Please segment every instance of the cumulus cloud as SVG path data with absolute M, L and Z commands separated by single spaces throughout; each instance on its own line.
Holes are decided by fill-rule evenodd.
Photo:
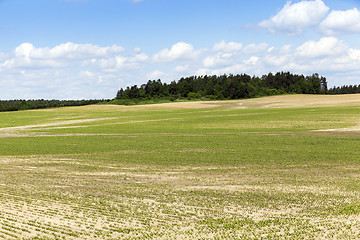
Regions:
M 243 63 L 251 65 L 255 65 L 259 62 L 260 58 L 255 56 L 251 56 L 249 59 L 245 60 L 245 62 Z
M 124 49 L 120 46 L 115 45 L 108 47 L 101 47 L 96 45 L 90 44 L 78 44 L 69 42 L 62 44 L 58 45 L 52 48 L 36 48 L 31 44 L 25 43 L 16 48 L 15 52 L 25 53 L 34 58 L 55 58 L 59 59 L 61 58 L 70 59 L 74 59 L 87 58 L 90 56 L 95 56 L 97 57 L 106 56 L 110 54 L 119 53 L 123 52 Z
M 345 11 L 331 11 L 331 13 L 321 22 L 320 27 L 320 28 L 325 34 L 330 35 L 334 35 L 342 33 L 355 33 L 359 34 L 360 32 L 360 11 L 356 8 Z
M 156 79 L 156 80 L 161 78 L 165 76 L 166 74 L 164 72 L 157 70 L 154 71 L 147 74 L 147 76 L 148 79 Z
M 308 41 L 303 44 L 296 49 L 297 53 L 301 56 L 312 58 L 316 58 L 329 56 L 340 55 L 343 53 L 346 53 L 347 46 L 341 41 L 336 38 L 332 37 L 326 37 L 322 38 L 318 41 Z
M 360 73 L 358 67 L 360 64 L 360 49 L 355 49 L 348 46 L 344 41 L 331 37 L 320 38 L 320 41 L 309 41 L 297 47 L 295 51 L 290 55 L 287 56 L 287 58 L 280 67 L 289 71 L 307 74 L 317 72 L 327 77 L 330 86 L 349 84 L 358 84 L 358 77 Z
M 153 56 L 154 61 L 165 62 L 169 62 L 181 59 L 191 59 L 195 58 L 198 54 L 198 52 L 194 51 L 194 47 L 190 44 L 183 42 L 179 42 L 175 44 L 169 49 L 167 48 L 162 50 L 158 53 Z
M 246 51 L 247 45 L 237 52 L 233 52 L 229 55 L 225 57 L 221 51 L 207 56 L 203 59 L 202 66 L 197 67 L 196 74 L 215 74 L 246 73 L 252 75 L 261 75 L 268 72 L 289 71 L 301 74 L 310 74 L 317 72 L 327 77 L 329 81 L 329 85 L 337 85 L 346 84 L 345 82 L 340 82 L 344 79 L 352 80 L 354 82 L 348 84 L 353 84 L 359 73 L 358 67 L 360 64 L 360 49 L 350 48 L 346 42 L 333 37 L 324 37 L 316 41 L 307 41 L 297 46 L 287 45 L 276 47 L 265 44 L 261 47 L 254 47 L 260 44 L 250 44 L 251 48 L 257 49 L 257 51 Z M 345 76 L 340 79 L 336 78 L 342 75 Z
M 326 15 L 328 13 L 329 9 L 322 0 L 315 0 L 313 1 L 303 1 L 296 3 L 292 4 L 291 1 L 287 2 L 285 6 L 275 15 L 269 19 L 261 22 L 258 25 L 259 27 L 264 28 L 272 32 L 285 32 L 291 35 L 301 34 L 305 28 L 313 26 L 317 26 Z
M 70 42 L 58 45 L 52 48 L 47 47 L 43 48 L 36 48 L 32 43 L 24 43 L 15 48 L 12 58 L 9 59 L 0 65 L 0 66 L 9 68 L 20 67 L 62 67 L 76 63 L 84 62 L 84 63 L 90 59 L 94 62 L 97 59 L 113 57 L 123 52 L 125 50 L 120 46 L 116 45 L 105 47 L 89 44 L 77 44 Z
M 206 67 L 210 67 L 226 65 L 232 61 L 232 57 L 234 56 L 234 53 L 230 54 L 231 53 L 225 53 L 225 54 L 220 52 L 214 56 L 207 56 L 203 61 L 203 65 Z
M 360 62 L 360 49 L 352 49 L 352 47 L 349 51 L 350 58 L 354 60 L 359 60 Z
M 336 76 L 353 81 L 358 77 L 360 62 L 360 49 L 350 47 L 346 42 L 332 36 L 309 41 L 296 45 L 273 46 L 266 43 L 244 45 L 240 43 L 227 42 L 223 41 L 214 44 L 212 49 L 197 49 L 188 43 L 180 42 L 153 55 L 148 55 L 139 48 L 128 50 L 116 45 L 103 47 L 90 44 L 63 43 L 51 48 L 39 48 L 30 43 L 21 44 L 10 53 L 0 53 L 0 95 L 3 99 L 26 98 L 57 98 L 61 99 L 80 98 L 112 98 L 118 88 L 136 84 L 140 85 L 150 79 L 155 80 L 160 78 L 164 82 L 168 82 L 192 75 L 231 74 L 244 73 L 260 76 L 268 72 L 287 71 L 304 74 L 311 74 L 316 72 L 327 77 L 331 84 L 345 84 L 345 82 L 336 83 Z
M 195 72 L 195 75 L 202 76 L 206 75 L 210 75 L 211 73 L 211 71 L 209 69 L 205 68 L 199 68 L 201 69 L 197 69 Z
M 16 47 L 15 52 L 14 50 L 16 56 L 21 57 L 29 58 L 31 53 L 34 51 L 35 47 L 30 43 L 24 43 L 20 45 L 21 46 Z
M 189 65 L 180 65 L 176 66 L 174 70 L 176 71 L 174 72 L 178 72 L 181 73 L 185 72 L 189 69 Z
M 290 45 L 285 45 L 279 48 L 277 47 L 271 47 L 267 49 L 265 54 L 263 58 L 263 60 L 266 66 L 270 66 L 274 69 L 281 69 L 281 67 L 285 65 L 290 61 L 291 61 L 293 54 L 293 47 Z
M 110 92 L 119 87 L 121 82 L 125 79 L 132 79 L 128 76 L 133 74 L 133 81 L 139 78 L 134 72 L 138 72 L 148 64 L 149 56 L 139 49 L 135 51 L 127 51 L 120 46 L 116 45 L 102 47 L 97 45 L 89 44 L 77 44 L 69 42 L 52 47 L 39 48 L 30 43 L 24 43 L 15 48 L 12 53 L 0 53 L 0 78 L 5 89 L 22 89 L 22 91 L 0 91 L 0 97 L 9 99 L 18 98 L 70 98 L 103 98 L 110 95 L 105 93 Z M 34 95 L 23 95 L 27 92 L 33 92 L 36 88 Z M 10 84 L 16 84 L 11 87 Z
M 240 50 L 242 48 L 242 44 L 241 43 L 231 42 L 226 43 L 224 40 L 220 42 L 215 44 L 213 48 L 215 52 L 216 51 L 227 52 L 232 52 Z
M 241 51 L 243 48 L 243 44 L 241 43 L 220 41 L 222 42 L 215 43 L 212 50 L 208 52 L 202 62 L 204 67 L 208 69 L 208 68 L 221 67 L 225 67 L 229 65 L 233 62 L 234 62 L 234 59 L 237 59 L 241 58 Z

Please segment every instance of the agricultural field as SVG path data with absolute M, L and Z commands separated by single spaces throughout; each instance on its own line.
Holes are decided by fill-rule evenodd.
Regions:
M 0 113 L 0 238 L 11 239 L 315 239 L 360 239 L 360 95 L 317 96 L 313 95 L 288 95 L 244 100 L 228 101 L 176 103 L 133 106 L 99 105 Z

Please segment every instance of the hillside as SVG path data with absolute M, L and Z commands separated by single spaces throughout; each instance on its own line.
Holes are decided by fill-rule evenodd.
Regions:
M 256 98 L 248 99 L 234 100 L 208 101 L 200 101 L 178 102 L 156 104 L 146 105 L 141 105 L 137 107 L 153 108 L 153 107 L 176 108 L 212 108 L 216 107 L 237 108 L 272 108 L 295 107 L 315 107 L 338 106 L 356 106 L 360 105 L 360 94 L 327 95 L 316 95 L 296 94 L 291 95 L 285 95 L 265 97 Z
M 359 209 L 360 130 L 359 123 L 360 94 L 331 96 L 321 95 L 285 95 L 242 100 L 172 103 L 130 106 L 110 105 L 93 105 L 0 113 L 0 238 L 9 239 L 211 239 L 284 239 L 359 239 L 360 228 Z

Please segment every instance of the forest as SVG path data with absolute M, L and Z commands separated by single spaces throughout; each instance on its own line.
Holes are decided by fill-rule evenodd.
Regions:
M 328 90 L 327 93 L 330 94 L 353 94 L 360 93 L 360 84 L 358 85 L 346 85 L 339 87 L 334 87 Z
M 326 78 L 316 73 L 310 76 L 299 75 L 288 72 L 279 72 L 275 74 L 270 73 L 261 77 L 254 76 L 252 77 L 246 74 L 210 76 L 193 76 L 182 78 L 178 81 L 173 81 L 169 84 L 160 82 L 162 80 L 150 80 L 145 84 L 143 84 L 139 87 L 136 85 L 122 89 L 117 92 L 116 99 L 147 99 L 168 98 L 169 100 L 184 99 L 238 99 L 258 97 L 292 93 L 297 94 L 326 94 L 328 91 Z
M 212 76 L 192 76 L 168 83 L 162 83 L 160 79 L 156 80 L 149 80 L 146 84 L 142 84 L 139 88 L 137 85 L 118 90 L 115 99 L 121 100 L 126 104 L 128 100 L 163 99 L 167 99 L 172 101 L 183 99 L 216 99 L 220 100 L 229 99 L 240 99 L 267 96 L 286 94 L 347 94 L 360 93 L 360 85 L 346 85 L 339 87 L 335 87 L 328 89 L 326 78 L 315 73 L 310 76 L 299 75 L 288 72 L 279 72 L 275 74 L 270 73 L 261 77 L 247 75 L 247 74 L 228 75 Z

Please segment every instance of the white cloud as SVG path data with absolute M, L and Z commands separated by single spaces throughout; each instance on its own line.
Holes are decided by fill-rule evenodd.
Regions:
M 352 47 L 349 51 L 350 58 L 354 60 L 359 60 L 360 62 L 360 49 L 352 49 Z
M 329 81 L 329 85 L 354 84 L 354 80 L 359 74 L 358 66 L 360 66 L 360 49 L 350 48 L 346 42 L 333 37 L 324 37 L 316 41 L 308 41 L 298 46 L 286 45 L 279 47 L 265 45 L 253 54 L 252 51 L 246 51 L 247 46 L 227 59 L 222 58 L 221 51 L 214 55 L 208 55 L 203 62 L 203 65 L 198 68 L 196 72 L 203 74 L 246 73 L 252 75 L 256 75 L 260 76 L 269 72 L 288 71 L 305 75 L 317 72 L 327 77 Z M 335 78 L 343 75 L 342 79 L 347 79 L 353 81 L 352 83 L 341 82 Z M 254 43 L 248 46 L 256 46 Z
M 180 73 L 185 72 L 189 69 L 189 65 L 180 65 L 176 66 L 174 70 L 176 71 L 174 72 L 179 72 Z
M 156 70 L 152 72 L 147 74 L 147 78 L 152 80 L 156 80 L 161 78 L 166 75 L 164 72 L 157 70 Z
M 208 56 L 203 60 L 203 64 L 206 68 L 207 67 L 221 66 L 229 64 L 232 60 L 232 58 L 234 55 L 235 54 L 221 53 L 216 54 L 218 55 L 212 56 Z
M 158 53 L 153 56 L 154 61 L 165 62 L 170 62 L 181 59 L 191 59 L 195 58 L 198 54 L 198 52 L 195 52 L 193 46 L 190 44 L 183 42 L 179 42 L 175 44 L 169 49 L 167 48 L 162 50 Z
M 280 68 L 279 69 L 287 63 L 288 63 L 290 58 L 289 57 L 288 55 L 282 56 L 284 55 L 269 55 L 264 57 L 264 61 L 266 62 L 267 66 L 278 68 Z
M 115 66 L 116 68 L 120 68 L 123 67 L 127 59 L 123 57 L 119 56 L 116 56 L 115 59 Z
M 203 65 L 206 67 L 211 67 L 215 66 L 220 62 L 218 61 L 222 61 L 222 59 L 217 59 L 217 57 L 215 56 L 210 56 L 206 57 L 203 61 Z
M 309 41 L 296 45 L 273 46 L 265 43 L 259 44 L 252 43 L 244 46 L 240 43 L 232 44 L 224 41 L 217 43 L 210 49 L 195 49 L 191 44 L 180 42 L 151 56 L 139 49 L 126 50 L 119 46 L 108 46 L 102 47 L 90 44 L 82 44 L 66 43 L 50 48 L 38 48 L 30 43 L 22 44 L 9 53 L 0 53 L 0 95 L 2 99 L 27 98 L 57 98 L 61 99 L 82 98 L 112 98 L 120 87 L 124 87 L 135 84 L 140 85 L 150 79 L 160 79 L 164 82 L 168 82 L 192 75 L 233 74 L 243 73 L 260 76 L 269 72 L 286 71 L 303 74 L 311 74 L 316 72 L 327 77 L 331 81 L 328 85 L 345 83 L 336 82 L 335 76 L 354 81 L 359 76 L 360 56 L 360 49 L 349 46 L 347 42 L 334 37 L 324 37 L 314 41 Z M 350 82 L 346 84 L 355 84 Z
M 281 69 L 281 67 L 287 64 L 291 60 L 294 53 L 294 52 L 291 45 L 285 45 L 281 47 L 271 47 L 267 49 L 266 48 L 266 53 L 264 53 L 262 60 L 264 63 L 264 65 L 270 67 L 268 68 L 277 69 Z
M 210 75 L 211 73 L 209 69 L 203 68 L 201 68 L 195 71 L 195 75 L 202 76 L 206 75 Z
M 245 65 L 247 64 L 239 63 L 235 63 L 230 66 L 229 66 L 222 68 L 214 69 L 211 71 L 211 75 L 218 75 L 234 73 L 249 73 L 250 69 L 250 68 Z M 251 72 L 250 74 L 252 74 Z
M 206 55 L 202 62 L 204 69 L 209 69 L 213 68 L 226 67 L 232 65 L 233 62 L 238 62 L 240 58 L 241 59 L 243 58 L 242 55 L 243 44 L 242 43 L 230 42 L 220 41 L 222 42 L 215 43 L 213 49 L 209 51 L 206 51 Z M 200 71 L 203 72 L 205 71 Z
M 149 57 L 139 49 L 136 51 L 125 51 L 125 49 L 117 45 L 103 47 L 91 44 L 77 44 L 69 42 L 52 47 L 38 48 L 30 43 L 24 43 L 15 48 L 13 52 L 8 54 L 0 53 L 0 75 L 4 88 L 0 89 L 0 95 L 2 99 L 25 98 L 57 98 L 61 99 L 78 98 L 102 98 L 111 97 L 111 91 L 120 87 L 119 82 L 128 79 L 140 81 L 139 73 L 148 65 Z M 15 89 L 10 92 L 3 89 Z
M 360 49 L 350 48 L 345 42 L 332 37 L 325 37 L 316 42 L 314 41 L 309 41 L 296 48 L 296 52 L 289 57 L 282 67 L 287 69 L 290 71 L 295 71 L 300 73 L 309 74 L 316 72 L 320 73 L 328 78 L 329 86 L 349 84 L 358 84 L 358 80 L 359 72 L 358 67 L 360 64 Z M 353 82 L 345 82 L 351 80 Z
M 272 32 L 285 32 L 294 35 L 302 33 L 305 28 L 318 25 L 320 22 L 326 15 L 329 9 L 322 0 L 316 0 L 312 1 L 302 1 L 297 3 L 291 4 L 291 1 L 287 2 L 285 6 L 274 16 L 267 20 L 261 22 L 258 26 L 266 29 Z
M 22 57 L 29 58 L 31 53 L 34 51 L 35 47 L 30 43 L 24 43 L 20 45 L 21 46 L 16 47 L 15 51 L 15 55 L 18 57 Z
M 24 43 L 15 48 L 12 58 L 9 59 L 2 63 L 2 67 L 12 68 L 17 67 L 19 68 L 24 67 L 37 67 L 35 68 L 44 67 L 64 67 L 75 63 L 77 64 L 91 60 L 92 62 L 96 62 L 96 59 L 113 57 L 118 54 L 123 52 L 125 50 L 120 46 L 116 45 L 105 47 L 89 44 L 77 44 L 70 42 L 58 45 L 52 48 L 47 47 L 43 48 L 36 48 L 32 43 Z
M 96 57 L 106 56 L 110 54 L 114 54 L 123 52 L 125 50 L 121 46 L 115 45 L 108 47 L 101 47 L 96 45 L 90 44 L 77 44 L 70 42 L 58 45 L 51 49 L 47 48 L 37 50 L 34 54 L 34 57 L 43 58 L 64 58 L 68 59 L 73 58 L 87 58 L 90 56 L 98 56 Z M 36 52 L 39 55 L 35 55 Z
M 329 56 L 340 55 L 345 52 L 346 52 L 347 46 L 343 43 L 345 42 L 340 41 L 336 38 L 332 37 L 325 37 L 316 42 L 314 41 L 308 41 L 303 44 L 296 49 L 297 53 L 301 56 L 312 58 L 316 58 Z
M 345 11 L 333 11 L 322 21 L 320 25 L 320 29 L 326 34 L 329 35 L 333 35 L 343 33 L 355 33 L 359 34 L 360 32 L 360 11 L 356 8 Z
M 132 62 L 146 62 L 149 58 L 149 56 L 147 54 L 143 53 L 137 53 L 134 57 L 129 60 Z
M 96 75 L 92 72 L 88 71 L 83 71 L 79 73 L 80 77 L 84 77 L 89 78 L 93 77 Z
M 242 47 L 242 43 L 230 42 L 226 43 L 224 40 L 220 42 L 215 44 L 213 48 L 215 50 L 213 51 L 230 52 L 239 51 Z
M 249 59 L 245 60 L 245 62 L 243 63 L 251 65 L 255 65 L 259 62 L 260 58 L 255 56 L 251 56 Z

